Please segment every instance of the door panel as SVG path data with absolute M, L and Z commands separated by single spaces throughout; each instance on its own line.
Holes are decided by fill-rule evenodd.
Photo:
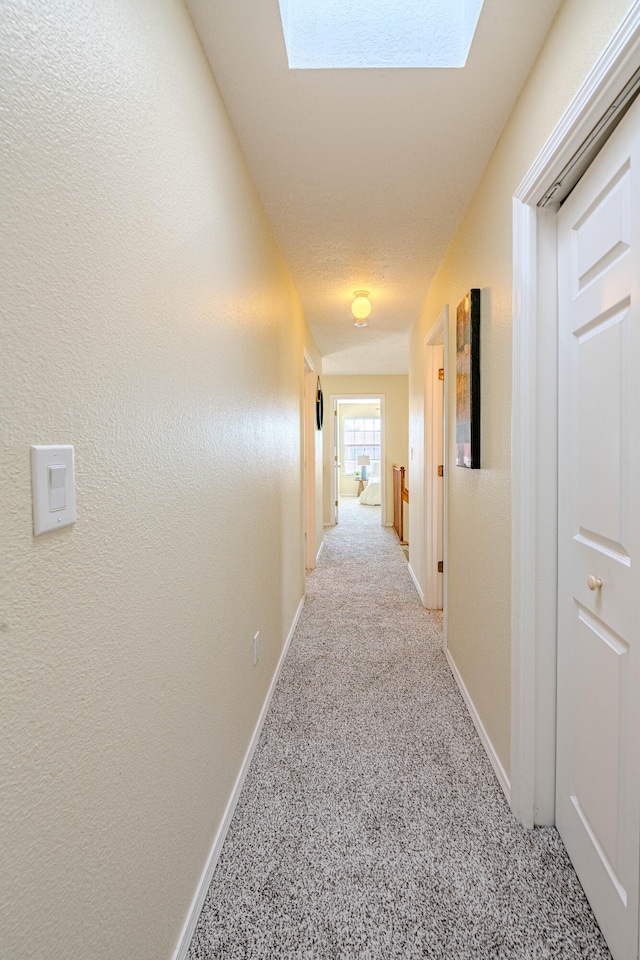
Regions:
M 628 376 L 627 328 L 630 318 L 628 298 L 624 305 L 619 305 L 574 332 L 572 341 L 574 353 L 572 365 L 576 376 L 576 454 L 578 468 L 575 481 L 577 497 L 576 507 L 580 530 L 584 537 L 609 543 L 614 551 L 627 555 L 621 541 L 623 537 L 623 499 L 629 492 L 621 490 L 621 482 L 626 473 L 622 440 L 624 414 L 621 385 Z
M 576 224 L 573 231 L 573 240 L 575 255 L 575 268 L 574 273 L 576 293 L 583 289 L 600 275 L 620 256 L 627 250 L 630 244 L 630 164 L 625 163 L 581 217 Z
M 559 403 L 559 530 L 557 824 L 615 960 L 635 960 L 638 956 L 638 908 L 640 864 L 640 755 L 639 742 L 640 662 L 640 510 L 640 400 L 639 225 L 640 211 L 640 104 L 636 102 L 558 213 Z
M 620 896 L 626 902 L 626 890 L 621 879 L 626 872 L 623 865 L 624 851 L 620 846 L 621 829 L 617 790 L 624 784 L 624 772 L 621 768 L 620 744 L 628 740 L 628 724 L 627 709 L 629 670 L 629 645 L 587 610 L 578 605 L 576 640 L 580 656 L 573 656 L 577 671 L 575 705 L 572 735 L 575 752 L 570 793 L 572 801 L 592 840 L 600 845 L 599 855 L 607 871 L 614 880 Z

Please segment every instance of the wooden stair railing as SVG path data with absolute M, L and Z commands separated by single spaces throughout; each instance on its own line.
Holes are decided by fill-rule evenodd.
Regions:
M 409 492 L 405 485 L 405 467 L 393 464 L 393 485 L 394 529 L 402 545 L 408 543 L 404 538 L 404 502 L 409 503 Z

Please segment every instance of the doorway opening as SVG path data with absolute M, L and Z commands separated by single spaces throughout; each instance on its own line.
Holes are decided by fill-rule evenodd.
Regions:
M 341 507 L 351 502 L 369 513 L 375 512 L 377 522 L 386 525 L 386 479 L 384 395 L 376 394 L 335 396 L 331 396 L 332 424 L 331 448 L 333 461 L 332 478 L 332 523 L 336 524 L 342 519 L 355 518 L 354 510 L 350 509 L 341 517 Z

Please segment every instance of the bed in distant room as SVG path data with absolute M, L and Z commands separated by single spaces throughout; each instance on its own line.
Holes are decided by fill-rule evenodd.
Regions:
M 359 497 L 360 503 L 368 505 L 381 505 L 381 478 L 373 473 L 369 476 L 367 486 Z

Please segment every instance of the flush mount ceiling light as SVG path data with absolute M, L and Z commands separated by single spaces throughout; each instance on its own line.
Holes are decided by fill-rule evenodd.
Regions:
M 352 303 L 351 308 L 354 319 L 354 325 L 357 327 L 363 327 L 368 325 L 368 317 L 370 316 L 372 308 L 369 298 L 369 292 L 360 290 L 354 292 L 354 299 Z

